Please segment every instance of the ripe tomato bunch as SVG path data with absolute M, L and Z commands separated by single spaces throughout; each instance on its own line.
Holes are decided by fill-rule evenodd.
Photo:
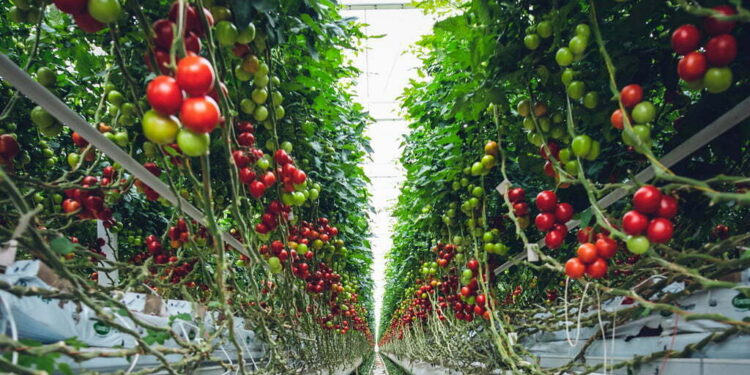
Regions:
M 8 166 L 12 170 L 14 158 L 20 153 L 20 148 L 18 143 L 14 137 L 8 134 L 2 134 L 0 137 L 0 166 Z
M 568 232 L 568 230 L 565 224 L 572 219 L 574 212 L 573 206 L 568 203 L 559 203 L 556 194 L 552 191 L 546 190 L 541 192 L 537 195 L 535 203 L 537 208 L 541 211 L 535 218 L 535 226 L 542 232 L 546 232 L 544 240 L 546 246 L 552 249 L 556 249 L 561 246 Z
M 155 48 L 153 52 L 153 56 L 157 63 L 159 71 L 165 75 L 170 74 L 169 64 L 170 62 L 170 50 L 178 28 L 176 24 L 179 14 L 179 2 L 174 2 L 171 7 L 168 14 L 168 18 L 159 19 L 153 23 L 152 28 L 154 35 L 153 41 Z M 200 53 L 201 46 L 201 42 L 200 38 L 205 35 L 206 30 L 204 28 L 199 17 L 197 8 L 186 2 L 184 9 L 185 26 L 183 30 L 182 40 L 186 51 L 196 54 Z M 213 14 L 207 9 L 203 8 L 202 10 L 209 25 L 212 26 L 214 22 Z M 147 51 L 144 55 L 144 59 L 148 67 L 153 71 L 151 60 L 151 53 Z
M 136 179 L 134 183 L 137 189 L 145 195 L 148 200 L 153 201 L 158 200 L 160 196 L 157 192 L 141 181 Z M 161 168 L 153 162 L 147 162 L 142 165 L 148 170 L 148 171 L 157 177 L 160 177 L 162 172 Z
M 568 277 L 575 279 L 581 278 L 584 274 L 594 279 L 599 279 L 606 275 L 608 268 L 608 260 L 615 256 L 618 248 L 617 241 L 602 233 L 599 233 L 595 243 L 587 242 L 582 243 L 577 249 L 576 256 L 568 260 L 565 265 L 565 272 Z
M 82 179 L 80 188 L 74 188 L 65 190 L 66 199 L 62 201 L 62 209 L 65 214 L 77 214 L 78 218 L 83 219 L 98 219 L 104 222 L 105 227 L 110 227 L 115 224 L 112 214 L 112 210 L 105 205 L 105 192 L 100 188 L 95 188 L 99 186 L 103 187 L 111 183 L 111 177 L 103 177 L 101 180 L 94 176 L 89 175 Z
M 261 222 L 255 225 L 255 231 L 262 234 L 266 234 L 274 230 L 278 227 L 280 218 L 282 218 L 286 221 L 289 217 L 289 213 L 291 212 L 291 207 L 283 204 L 277 200 L 273 200 L 268 206 L 261 218 Z
M 668 194 L 664 194 L 657 188 L 651 185 L 644 185 L 635 192 L 632 199 L 633 209 L 624 214 L 622 221 L 622 230 L 630 236 L 627 241 L 627 249 L 636 254 L 642 254 L 646 252 L 652 243 L 666 243 L 671 239 L 674 231 L 673 223 L 669 220 L 677 214 L 679 205 L 676 198 Z
M 433 248 L 433 252 L 437 252 L 438 257 L 437 262 L 438 266 L 444 268 L 448 266 L 450 262 L 457 254 L 456 250 L 456 246 L 452 244 L 447 244 L 440 242 Z
M 544 144 L 539 147 L 539 153 L 542 158 L 546 161 L 543 168 L 544 174 L 550 177 L 556 177 L 557 174 L 550 159 L 553 158 L 560 161 L 560 147 L 557 142 L 550 140 L 545 146 Z M 549 152 L 546 150 L 549 149 Z
M 188 230 L 186 221 L 182 218 L 179 218 L 175 226 L 171 226 L 168 231 L 168 236 L 170 240 L 170 246 L 175 249 L 179 248 L 183 244 L 188 242 L 190 238 L 190 234 Z
M 73 16 L 75 22 L 80 29 L 87 33 L 94 33 L 104 28 L 105 24 L 115 22 L 120 17 L 121 11 L 121 4 L 116 0 L 53 0 L 53 4 L 61 11 Z
M 698 89 L 705 87 L 709 93 L 719 93 L 728 89 L 733 82 L 732 72 L 728 65 L 734 61 L 737 55 L 737 41 L 731 33 L 735 26 L 736 21 L 724 21 L 711 16 L 703 19 L 703 31 L 710 37 L 702 46 L 704 51 L 700 50 L 701 46 L 702 34 L 699 28 L 691 24 L 685 24 L 675 29 L 671 37 L 671 46 L 675 53 L 682 56 L 677 65 L 677 71 L 680 78 L 686 82 L 689 88 Z M 736 9 L 729 5 L 721 5 L 712 9 L 725 16 L 730 16 L 737 13 Z
M 529 214 L 529 210 L 528 203 L 526 203 L 525 190 L 519 187 L 508 189 L 508 197 L 510 202 L 512 203 L 514 214 L 518 219 L 520 226 L 524 229 L 528 226 L 529 222 L 528 216 Z

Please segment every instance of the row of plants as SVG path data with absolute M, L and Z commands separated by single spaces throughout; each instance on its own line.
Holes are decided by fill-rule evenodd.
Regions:
M 419 3 L 425 12 L 442 14 L 444 18 L 417 45 L 423 79 L 412 82 L 401 98 L 410 125 L 401 162 L 407 172 L 395 212 L 394 246 L 388 255 L 387 282 L 379 331 L 381 350 L 469 373 L 501 368 L 521 373 L 557 373 L 575 368 L 589 374 L 625 367 L 633 369 L 651 361 L 686 356 L 749 331 L 747 320 L 688 311 L 674 301 L 717 287 L 735 289 L 740 305 L 750 291 L 739 283 L 739 272 L 750 266 L 748 211 L 749 123 L 745 120 L 672 166 L 658 160 L 747 98 L 749 53 L 742 45 L 748 38 L 748 11 L 736 1 L 666 2 L 640 1 L 506 1 L 469 0 L 456 3 L 429 1 Z M 586 364 L 586 352 L 598 340 L 610 340 L 614 327 L 654 314 L 684 320 L 709 320 L 723 323 L 704 338 L 682 349 L 671 348 L 605 364 Z M 566 364 L 557 368 L 542 368 L 524 343 L 532 343 L 541 333 L 563 331 L 574 317 L 570 306 L 583 306 L 579 328 L 596 327 Z M 655 172 L 653 179 L 633 182 L 635 175 L 649 167 Z M 664 286 L 683 282 L 686 288 L 665 294 Z M 599 200 L 615 191 L 623 198 L 605 203 Z M 618 306 L 617 311 L 600 309 L 605 300 Z
M 342 18 L 335 3 L 327 0 L 254 1 L 187 0 L 1 0 L 0 50 L 187 202 L 199 208 L 206 215 L 203 223 L 191 219 L 156 191 L 6 83 L 0 87 L 0 190 L 0 239 L 4 244 L 12 238 L 20 244 L 17 258 L 41 260 L 71 286 L 60 294 L 7 285 L 2 289 L 23 298 L 49 297 L 80 304 L 96 312 L 97 321 L 135 338 L 135 346 L 114 351 L 97 348 L 82 356 L 80 347 L 90 345 L 72 336 L 66 343 L 18 341 L 4 335 L 0 370 L 23 374 L 71 370 L 62 359 L 80 362 L 99 356 L 128 358 L 140 354 L 156 357 L 158 365 L 138 372 L 189 373 L 207 359 L 235 372 L 281 373 L 329 368 L 353 362 L 371 351 L 373 314 L 367 180 L 361 165 L 371 148 L 363 132 L 371 118 L 352 100 L 349 83 L 358 73 L 346 56 L 364 36 L 356 20 Z M 146 293 L 193 302 L 219 316 L 213 327 L 201 327 L 197 341 L 180 339 L 179 332 L 141 320 L 123 305 L 114 292 Z M 238 317 L 264 347 L 262 358 L 252 358 L 235 336 L 235 321 Z M 236 349 L 236 357 L 213 355 L 225 346 Z M 242 244 L 238 250 L 221 239 L 226 232 Z M 118 241 L 112 257 L 105 258 L 105 250 L 116 235 Z M 123 317 L 133 320 L 138 330 L 121 323 Z M 106 227 L 106 235 L 97 234 L 97 220 Z

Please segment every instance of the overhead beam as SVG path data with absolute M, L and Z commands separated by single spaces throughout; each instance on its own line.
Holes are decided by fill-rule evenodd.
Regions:
M 387 10 L 410 9 L 417 9 L 409 2 L 395 2 L 391 3 L 374 3 L 352 4 L 344 4 L 343 6 L 345 10 Z

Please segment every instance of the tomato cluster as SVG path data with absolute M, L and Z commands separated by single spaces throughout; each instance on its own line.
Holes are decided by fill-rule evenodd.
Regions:
M 630 84 L 625 86 L 621 89 L 619 97 L 622 105 L 626 110 L 624 114 L 619 108 L 613 111 L 610 117 L 610 121 L 613 127 L 619 130 L 624 129 L 624 117 L 627 116 L 628 123 L 632 125 L 632 129 L 633 137 L 626 132 L 622 132 L 622 139 L 625 144 L 629 146 L 634 146 L 639 143 L 643 146 L 650 147 L 651 139 L 651 128 L 650 124 L 656 117 L 656 107 L 649 101 L 643 101 L 643 88 L 637 84 Z
M 154 70 L 151 61 L 152 55 L 158 65 L 158 69 L 162 74 L 167 75 L 171 73 L 170 64 L 170 51 L 172 47 L 174 37 L 177 32 L 177 24 L 179 13 L 179 2 L 174 2 L 171 7 L 168 14 L 168 18 L 156 20 L 151 27 L 154 34 L 153 42 L 155 47 L 153 53 L 147 51 L 144 55 L 144 60 L 151 70 Z M 182 37 L 183 46 L 187 52 L 196 54 L 200 53 L 201 46 L 201 42 L 200 38 L 205 35 L 205 29 L 202 24 L 196 7 L 188 3 L 185 3 L 184 10 L 184 16 L 185 24 Z M 214 20 L 212 13 L 208 9 L 204 8 L 202 10 L 209 26 L 213 26 Z
M 160 195 L 154 190 L 150 187 L 141 181 L 136 179 L 134 183 L 137 189 L 145 195 L 147 199 L 151 201 L 155 201 L 159 199 Z M 159 166 L 152 162 L 147 162 L 142 165 L 151 173 L 157 177 L 161 176 L 162 171 Z
M 278 227 L 281 218 L 288 220 L 291 207 L 283 204 L 277 200 L 273 200 L 268 206 L 261 218 L 261 222 L 257 223 L 255 227 L 255 231 L 261 234 L 266 234 L 274 230 Z
M 649 248 L 651 243 L 664 243 L 669 241 L 672 237 L 674 230 L 673 224 L 670 219 L 677 215 L 679 205 L 676 198 L 668 194 L 664 194 L 657 188 L 651 185 L 644 185 L 635 192 L 632 199 L 634 209 L 625 213 L 622 219 L 622 230 L 630 236 L 627 241 L 627 249 L 636 254 L 644 254 Z
M 112 214 L 112 210 L 105 205 L 105 193 L 102 188 L 106 187 L 111 184 L 113 176 L 115 175 L 111 174 L 100 179 L 94 176 L 87 176 L 82 179 L 80 188 L 74 188 L 65 190 L 66 199 L 62 201 L 62 209 L 65 214 L 76 214 L 79 219 L 95 219 L 102 220 L 107 228 L 115 224 Z
M 737 55 L 737 41 L 731 33 L 737 22 L 720 20 L 710 15 L 703 20 L 703 29 L 710 37 L 703 46 L 703 51 L 699 50 L 702 38 L 701 31 L 695 26 L 691 24 L 686 24 L 679 27 L 672 33 L 671 44 L 674 52 L 682 56 L 677 65 L 677 71 L 680 78 L 687 83 L 688 87 L 694 89 L 706 88 L 709 93 L 720 93 L 727 90 L 733 82 L 733 74 L 728 65 L 734 61 Z M 725 16 L 732 16 L 738 12 L 734 7 L 727 5 L 714 7 L 713 10 Z
M 517 219 L 522 229 L 528 228 L 529 220 L 529 209 L 528 204 L 526 201 L 526 194 L 524 189 L 520 187 L 516 187 L 508 189 L 508 198 L 511 203 L 513 208 L 513 212 Z
M 535 226 L 542 232 L 546 232 L 544 240 L 545 245 L 551 249 L 556 249 L 561 246 L 568 232 L 566 223 L 571 220 L 575 212 L 573 207 L 568 203 L 558 203 L 557 195 L 552 191 L 546 190 L 541 192 L 537 195 L 535 203 L 537 208 L 541 211 L 535 218 Z
M 81 30 L 87 33 L 94 33 L 104 28 L 106 24 L 116 22 L 119 18 L 122 11 L 121 6 L 118 0 L 52 0 L 53 4 L 62 12 L 72 15 L 75 22 Z

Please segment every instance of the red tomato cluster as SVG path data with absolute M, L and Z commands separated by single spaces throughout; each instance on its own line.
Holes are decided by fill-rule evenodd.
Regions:
M 735 26 L 736 21 L 722 21 L 712 16 L 704 18 L 703 29 L 710 38 L 703 45 L 703 51 L 700 50 L 702 37 L 701 31 L 695 26 L 691 24 L 686 24 L 679 27 L 674 31 L 671 37 L 671 44 L 673 51 L 682 56 L 677 65 L 677 72 L 681 79 L 689 83 L 701 82 L 708 73 L 713 76 L 706 79 L 714 80 L 713 75 L 719 75 L 722 70 L 714 70 L 710 73 L 711 68 L 724 68 L 734 61 L 737 55 L 737 41 L 730 33 Z M 712 9 L 726 16 L 737 14 L 736 9 L 728 5 L 722 5 Z M 710 92 L 722 92 L 718 88 L 714 90 L 706 83 Z M 731 70 L 729 70 L 729 82 L 731 85 Z
M 169 67 L 170 61 L 170 50 L 172 46 L 175 33 L 176 35 L 179 9 L 179 2 L 174 2 L 169 11 L 168 18 L 155 21 L 152 26 L 154 37 L 153 42 L 155 46 L 153 56 L 157 63 L 160 73 L 168 76 L 171 72 Z M 185 50 L 189 53 L 198 54 L 201 48 L 201 43 L 200 38 L 205 35 L 205 30 L 202 24 L 196 7 L 190 4 L 186 3 L 184 9 L 185 28 L 182 38 Z M 203 7 L 203 12 L 210 28 L 214 22 L 212 13 L 207 9 Z M 147 51 L 144 55 L 144 60 L 149 68 L 154 71 L 151 61 L 151 53 Z
M 625 108 L 631 110 L 631 112 L 626 111 L 625 113 L 628 117 L 628 120 L 631 125 L 635 125 L 637 123 L 646 123 L 650 121 L 649 117 L 654 117 L 650 112 L 653 112 L 653 105 L 647 101 L 643 101 L 643 88 L 637 84 L 630 84 L 623 87 L 620 92 L 620 101 Z M 619 108 L 614 111 L 610 117 L 611 126 L 621 131 L 624 127 L 624 114 Z M 635 121 L 632 111 L 641 111 L 645 113 L 646 121 Z M 637 120 L 641 117 L 635 119 Z
M 144 194 L 149 201 L 155 201 L 159 199 L 160 195 L 154 190 L 139 180 L 135 180 L 135 184 L 136 188 Z M 150 162 L 142 164 L 146 169 L 154 175 L 158 177 L 160 176 L 162 172 L 161 168 L 154 163 Z
M 598 233 L 596 243 L 586 242 L 582 243 L 577 250 L 576 254 L 577 256 L 570 259 L 566 262 L 565 269 L 566 275 L 571 278 L 576 279 L 581 278 L 584 274 L 594 279 L 599 279 L 606 275 L 608 267 L 607 261 L 616 255 L 618 247 L 617 241 L 606 235 Z
M 280 218 L 287 220 L 291 211 L 291 207 L 283 204 L 277 200 L 273 200 L 268 206 L 265 212 L 261 217 L 261 221 L 255 227 L 256 232 L 263 234 L 266 234 L 274 230 L 278 227 Z
M 53 0 L 53 2 L 58 9 L 62 12 L 73 16 L 75 22 L 81 30 L 87 33 L 94 33 L 104 28 L 105 24 L 95 19 L 88 11 L 88 0 Z
M 447 267 L 449 263 L 455 256 L 457 254 L 455 245 L 451 244 L 446 244 L 439 242 L 433 249 L 434 252 L 437 252 L 438 256 L 437 262 L 439 266 L 443 268 Z
M 649 241 L 653 243 L 664 243 L 669 241 L 672 237 L 674 229 L 670 219 L 676 215 L 678 210 L 678 203 L 677 199 L 670 195 L 662 194 L 659 189 L 651 185 L 644 185 L 635 192 L 632 199 L 634 209 L 628 212 L 623 216 L 622 223 L 623 231 L 632 236 L 639 236 L 645 233 Z
M 168 231 L 168 236 L 170 240 L 170 246 L 175 249 L 181 247 L 183 244 L 188 242 L 190 238 L 190 234 L 187 227 L 186 221 L 182 218 L 179 218 L 176 226 L 171 226 Z
M 552 191 L 547 190 L 539 193 L 536 198 L 536 206 L 541 212 L 535 217 L 535 226 L 542 232 L 546 232 L 544 240 L 546 246 L 552 249 L 556 249 L 561 246 L 568 232 L 568 230 L 565 224 L 572 219 L 574 212 L 573 206 L 568 203 L 559 203 L 556 194 Z
M 557 174 L 550 159 L 550 156 L 559 161 L 560 146 L 554 141 L 549 141 L 545 149 L 545 145 L 541 145 L 539 151 L 540 154 L 546 161 L 543 168 L 545 175 L 551 177 L 555 177 Z M 550 149 L 548 154 L 547 149 Z
M 9 166 L 11 169 L 13 166 L 13 159 L 20 153 L 20 149 L 19 145 L 14 137 L 8 134 L 2 134 L 0 137 L 0 166 Z
M 274 159 L 280 168 L 277 168 L 277 175 L 281 176 L 281 183 L 282 181 L 284 191 L 289 192 L 295 191 L 295 185 L 300 185 L 306 182 L 307 176 L 305 172 L 295 166 L 293 161 L 284 149 L 277 149 L 274 155 Z
M 165 249 L 157 236 L 150 235 L 145 238 L 146 252 L 136 254 L 130 261 L 135 264 L 143 264 L 148 258 L 153 258 L 154 263 L 159 265 L 170 264 L 170 267 L 164 269 L 162 279 L 168 279 L 173 284 L 179 283 L 191 272 L 196 261 L 179 263 L 179 258 L 167 249 Z M 153 275 L 157 275 L 158 269 L 154 268 L 150 270 Z M 191 281 L 184 284 L 195 286 L 195 283 Z M 187 233 L 187 229 L 185 225 L 185 233 Z M 184 220 L 180 219 L 182 222 L 184 225 Z M 177 225 L 180 226 L 179 220 Z
M 112 210 L 105 205 L 104 199 L 105 195 L 103 189 L 96 189 L 94 187 L 110 185 L 112 177 L 104 177 L 100 180 L 94 176 L 85 176 L 81 182 L 81 188 L 76 188 L 65 190 L 66 199 L 62 202 L 62 211 L 70 215 L 76 213 L 80 219 L 95 219 L 102 220 L 107 228 L 112 226 L 115 222 L 112 216 Z

